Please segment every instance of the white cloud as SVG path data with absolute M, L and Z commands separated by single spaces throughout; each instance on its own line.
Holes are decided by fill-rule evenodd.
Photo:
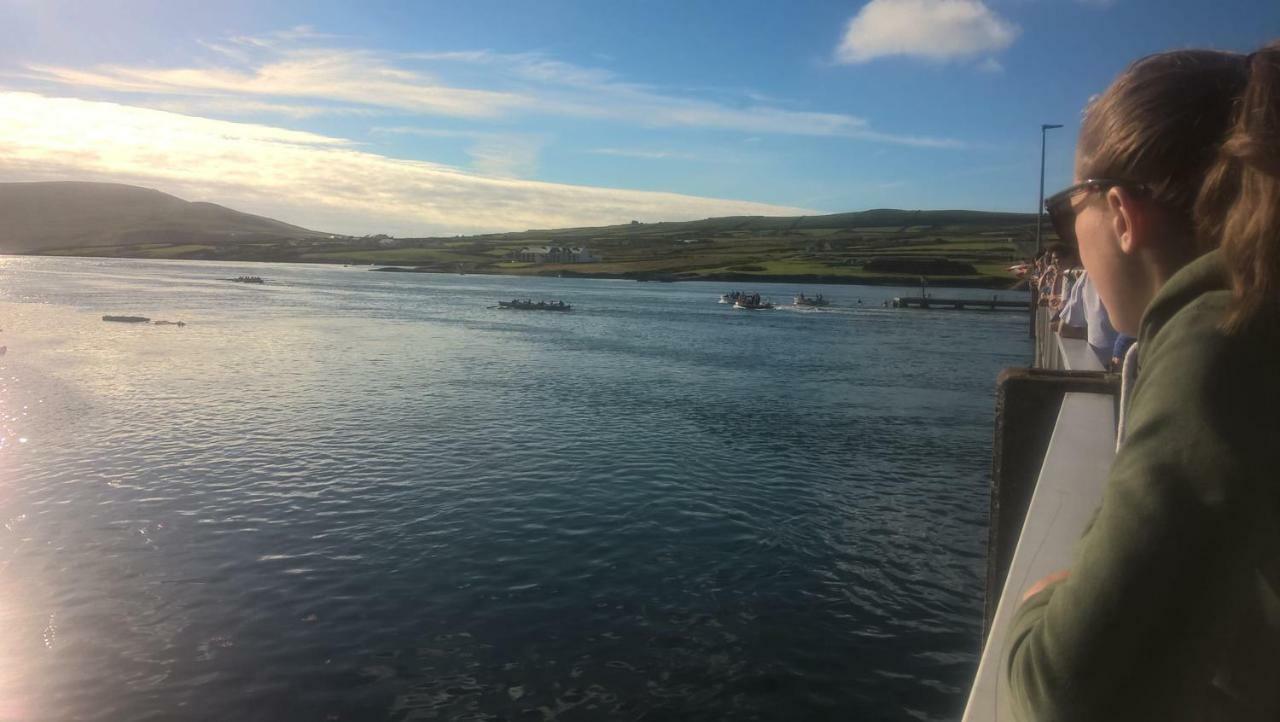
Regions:
M 864 63 L 881 57 L 908 56 L 940 61 L 971 58 L 1007 48 L 1020 32 L 1017 26 L 999 16 L 979 0 L 871 0 L 849 22 L 842 40 L 836 51 L 836 60 L 843 63 Z
M 987 58 L 976 66 L 978 70 L 988 73 L 997 74 L 1003 73 L 1005 69 L 1001 63 L 993 58 Z
M 388 65 L 375 54 L 367 51 L 305 48 L 289 50 L 248 68 L 183 68 L 163 69 L 105 65 L 89 71 L 57 66 L 28 65 L 34 77 L 62 84 L 119 92 L 197 96 L 266 96 L 278 98 L 306 98 L 423 113 L 471 118 L 495 117 L 512 108 L 529 103 L 531 99 L 512 93 L 450 87 L 425 74 Z
M 872 128 L 866 119 L 849 114 L 790 109 L 775 100 L 747 97 L 739 104 L 720 102 L 624 81 L 609 70 L 582 67 L 534 53 L 502 54 L 484 50 L 390 55 L 366 50 L 319 46 L 305 42 L 317 37 L 304 28 L 264 38 L 237 38 L 224 44 L 205 43 L 219 59 L 211 66 L 167 68 L 109 65 L 85 69 L 64 66 L 28 65 L 28 80 L 139 96 L 181 98 L 194 108 L 211 98 L 228 101 L 270 103 L 278 114 L 295 116 L 377 109 L 422 115 L 483 120 L 508 120 L 517 115 L 540 115 L 594 119 L 647 127 L 728 130 L 742 133 L 842 137 L 920 147 L 953 148 L 964 145 L 953 139 L 891 133 Z
M 317 104 L 307 105 L 228 97 L 192 97 L 184 98 L 162 97 L 154 100 L 144 100 L 139 104 L 155 109 L 191 115 L 208 115 L 228 117 L 241 117 L 249 115 L 271 115 L 299 119 L 303 119 L 326 115 L 373 116 L 383 113 L 379 109 Z
M 470 141 L 471 145 L 466 152 L 472 158 L 471 168 L 481 174 L 512 178 L 534 176 L 539 155 L 548 138 L 536 134 L 426 128 L 414 126 L 373 127 L 372 132 L 376 134 L 394 134 L 441 138 L 455 138 Z
M 632 220 L 681 220 L 723 215 L 808 215 L 812 210 L 742 201 L 550 183 L 482 175 L 439 164 L 392 158 L 364 151 L 344 139 L 265 126 L 207 119 L 124 105 L 17 92 L 0 92 L 0 180 L 83 179 L 105 180 L 151 186 L 193 200 L 208 200 L 320 230 L 353 233 L 385 232 L 403 236 L 613 224 Z
M 889 133 L 873 130 L 866 118 L 845 114 L 793 110 L 756 102 L 738 106 L 664 92 L 644 85 L 626 82 L 607 70 L 584 68 L 533 53 L 505 54 L 482 51 L 444 53 L 416 53 L 411 58 L 484 67 L 502 76 L 536 84 L 538 89 L 527 91 L 535 97 L 538 112 L 567 116 L 603 119 L 649 127 L 733 130 L 748 133 L 841 137 L 921 147 L 958 148 L 964 144 L 952 139 Z
M 466 151 L 472 160 L 471 167 L 480 174 L 511 178 L 531 177 L 535 174 L 539 155 L 544 143 L 543 139 L 517 135 L 492 135 L 487 137 L 478 138 Z
M 591 149 L 585 152 L 590 154 L 651 160 L 663 160 L 668 159 L 687 160 L 696 159 L 696 155 L 674 151 L 642 149 L 614 148 L 605 147 Z

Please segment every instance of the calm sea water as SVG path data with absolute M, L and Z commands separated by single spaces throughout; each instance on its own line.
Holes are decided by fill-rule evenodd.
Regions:
M 373 273 L 364 268 L 0 257 L 0 512 L 0 719 L 96 720 L 623 719 L 947 719 L 958 715 L 975 666 L 979 640 L 994 377 L 1002 367 L 1028 362 L 1023 315 L 888 310 L 879 305 L 901 289 L 812 286 L 841 305 L 829 311 L 743 312 L 715 303 L 723 285 Z M 499 312 L 493 302 L 517 296 L 566 300 L 572 314 Z M 103 323 L 104 312 L 188 322 L 185 328 Z M 217 280 L 242 274 L 265 275 L 268 286 L 248 286 Z M 800 287 L 761 287 L 782 302 Z

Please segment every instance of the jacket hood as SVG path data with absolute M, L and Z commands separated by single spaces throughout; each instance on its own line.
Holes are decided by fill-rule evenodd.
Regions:
M 1221 250 L 1216 249 L 1199 257 L 1175 273 L 1160 290 L 1145 311 L 1139 327 L 1139 337 L 1144 341 L 1153 337 L 1181 310 L 1206 293 L 1230 289 L 1229 278 Z

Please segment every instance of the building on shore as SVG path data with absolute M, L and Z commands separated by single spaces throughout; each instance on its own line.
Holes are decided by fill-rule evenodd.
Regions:
M 511 254 L 512 259 L 523 262 L 540 264 L 547 263 L 558 264 L 599 262 L 600 258 L 592 255 L 587 247 L 574 247 L 550 245 L 546 246 L 533 246 L 525 247 Z

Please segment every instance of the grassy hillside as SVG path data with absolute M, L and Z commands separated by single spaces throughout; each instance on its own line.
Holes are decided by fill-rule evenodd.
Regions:
M 0 184 L 0 251 L 95 256 L 281 261 L 394 265 L 421 271 L 609 277 L 676 280 L 839 282 L 914 284 L 923 275 L 935 284 L 1003 287 L 1012 282 L 1004 268 L 1028 254 L 1034 242 L 1035 215 L 957 210 L 919 211 L 888 209 L 805 217 L 726 217 L 690 221 L 543 230 L 446 238 L 334 237 L 207 203 L 191 203 L 153 190 L 108 184 L 72 183 Z M 573 264 L 531 264 L 512 260 L 513 253 L 525 246 L 586 246 L 600 262 Z
M 487 272 L 546 275 L 579 275 L 743 282 L 773 280 L 813 282 L 916 283 L 922 274 L 938 284 L 1002 287 L 1012 282 L 1005 268 L 1026 255 L 1034 244 L 1035 215 L 952 210 L 942 211 L 879 210 L 808 217 L 729 217 L 694 221 L 532 231 L 446 239 L 400 239 L 398 248 L 382 249 L 359 248 L 331 249 L 322 254 L 304 254 L 304 259 L 417 266 L 418 270 Z M 604 260 L 587 264 L 527 264 L 506 259 L 509 253 L 526 246 L 551 244 L 585 246 Z
M 146 245 L 216 247 L 229 244 L 275 243 L 289 240 L 312 242 L 328 239 L 327 235 L 274 220 L 237 211 L 211 203 L 191 202 L 150 189 L 112 183 L 49 182 L 45 183 L 0 183 L 0 252 L 19 253 L 65 248 L 81 249 Z

